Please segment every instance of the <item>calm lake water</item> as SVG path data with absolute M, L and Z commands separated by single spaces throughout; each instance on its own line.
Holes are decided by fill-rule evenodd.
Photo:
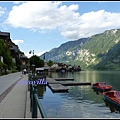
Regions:
M 81 85 L 77 86 L 65 86 L 69 88 L 69 91 L 67 92 L 57 93 L 53 93 L 49 87 L 47 87 L 39 88 L 39 96 L 43 96 L 41 97 L 43 98 L 39 99 L 45 111 L 48 118 L 120 118 L 120 113 L 114 113 L 116 112 L 111 113 L 110 109 L 107 107 L 105 105 L 102 94 L 97 95 L 93 90 L 91 86 L 92 85 Z M 74 81 L 79 82 L 91 82 L 91 84 L 98 82 L 106 82 L 108 86 L 109 85 L 113 85 L 113 89 L 120 91 L 120 71 L 79 71 L 81 72 L 77 72 L 71 73 L 72 72 L 64 73 L 52 73 L 47 77 L 58 78 L 74 78 Z

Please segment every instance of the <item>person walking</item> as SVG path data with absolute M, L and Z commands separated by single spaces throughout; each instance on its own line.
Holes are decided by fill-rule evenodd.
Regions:
M 25 75 L 26 75 L 27 70 L 25 69 L 23 70 Z

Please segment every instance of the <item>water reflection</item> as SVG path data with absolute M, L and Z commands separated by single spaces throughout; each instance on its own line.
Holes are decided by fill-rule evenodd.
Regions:
M 38 97 L 41 99 L 43 99 L 44 94 L 46 90 L 46 85 L 39 85 L 37 86 L 38 92 Z
M 111 113 L 108 107 L 106 107 L 102 98 L 103 98 L 102 94 L 96 95 L 91 86 L 92 85 L 87 85 L 82 86 L 66 86 L 69 88 L 68 93 L 52 93 L 52 91 L 46 86 L 45 92 L 43 92 L 43 99 L 40 99 L 41 102 L 49 118 L 119 118 L 120 116 L 120 114 L 116 113 Z M 120 72 L 118 71 L 79 71 L 81 72 L 70 73 L 72 72 L 64 73 L 65 74 L 57 73 L 51 73 L 51 77 L 53 78 L 57 78 L 61 77 L 66 78 L 74 78 L 74 81 L 81 82 L 91 82 L 91 84 L 98 82 L 103 82 L 105 81 L 108 85 L 112 85 L 115 90 L 119 90 L 120 88 L 120 79 L 119 81 L 120 76 Z

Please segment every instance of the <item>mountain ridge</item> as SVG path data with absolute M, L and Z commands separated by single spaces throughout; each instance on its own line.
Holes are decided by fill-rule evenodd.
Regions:
M 83 38 L 73 41 L 69 41 L 60 45 L 58 48 L 54 48 L 48 52 L 45 53 L 46 61 L 51 60 L 55 62 L 60 62 L 68 64 L 76 65 L 80 65 L 84 70 L 88 69 L 93 70 L 91 69 L 105 70 L 109 70 L 113 69 L 114 70 L 119 70 L 120 68 L 116 66 L 119 65 L 120 60 L 119 59 L 120 53 L 119 55 L 120 47 L 120 29 L 112 29 L 110 30 L 106 30 L 105 32 L 98 34 L 92 36 L 87 38 Z M 43 54 L 39 57 L 42 58 L 43 58 Z

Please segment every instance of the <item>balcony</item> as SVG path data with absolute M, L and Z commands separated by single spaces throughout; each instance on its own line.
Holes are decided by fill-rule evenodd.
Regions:
M 18 53 L 18 46 L 17 45 L 13 45 L 11 46 L 10 47 L 10 51 L 13 52 Z

